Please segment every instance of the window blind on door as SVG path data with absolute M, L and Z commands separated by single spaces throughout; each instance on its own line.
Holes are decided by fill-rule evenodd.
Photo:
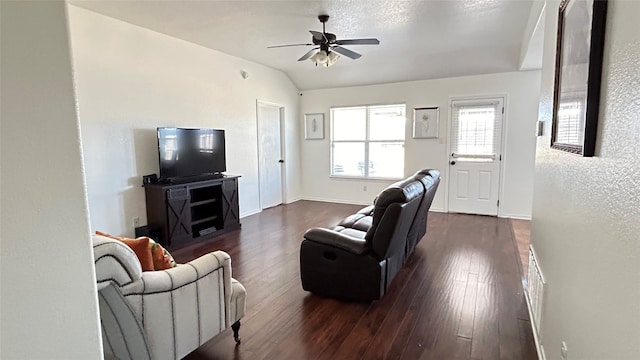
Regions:
M 452 140 L 451 149 L 455 157 L 459 157 L 483 159 L 494 159 L 499 152 L 497 138 L 500 133 L 500 116 L 502 109 L 499 102 L 471 103 L 460 103 L 454 102 L 452 105 Z
M 584 116 L 585 111 L 584 100 L 580 98 L 571 98 L 567 99 L 562 99 L 559 104 L 556 134 L 556 142 L 558 143 L 574 145 L 580 146 L 584 141 L 584 132 L 580 130 L 584 129 Z

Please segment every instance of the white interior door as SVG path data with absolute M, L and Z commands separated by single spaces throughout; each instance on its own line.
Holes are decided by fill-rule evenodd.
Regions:
M 260 200 L 261 208 L 264 209 L 282 204 L 282 167 L 283 163 L 281 145 L 280 114 L 280 106 L 262 102 L 257 102 L 257 109 L 258 137 L 259 163 L 260 193 Z
M 453 212 L 488 215 L 498 215 L 501 151 L 502 127 L 504 108 L 504 102 L 502 98 L 493 98 L 468 101 L 452 101 L 451 138 L 451 152 L 449 158 L 449 176 L 448 197 L 449 211 Z

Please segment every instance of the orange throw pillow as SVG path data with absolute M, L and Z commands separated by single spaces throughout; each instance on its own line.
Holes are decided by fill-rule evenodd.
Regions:
M 152 255 L 150 244 L 150 239 L 147 237 L 143 237 L 136 239 L 132 239 L 114 236 L 100 231 L 96 231 L 96 234 L 114 239 L 121 241 L 131 248 L 139 259 L 141 266 L 143 271 L 154 271 L 154 261 Z
M 138 258 L 140 262 L 143 271 L 154 271 L 154 262 L 152 257 L 151 250 L 149 244 L 149 238 L 130 239 L 126 238 L 121 238 L 123 239 L 118 239 L 130 247 L 134 252 Z

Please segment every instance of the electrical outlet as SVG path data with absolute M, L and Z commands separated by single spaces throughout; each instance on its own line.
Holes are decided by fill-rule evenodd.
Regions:
M 363 191 L 367 192 L 365 191 L 367 191 L 367 186 L 363 186 Z
M 567 345 L 565 341 L 562 341 L 561 348 L 561 359 L 564 360 L 568 360 L 568 349 Z
M 132 220 L 133 225 L 134 229 L 140 227 L 140 218 L 138 217 L 134 217 Z

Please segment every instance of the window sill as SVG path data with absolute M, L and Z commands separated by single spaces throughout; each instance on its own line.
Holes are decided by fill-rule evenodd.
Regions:
M 330 179 L 343 180 L 348 180 L 367 181 L 388 182 L 395 182 L 403 179 L 402 177 L 398 178 L 394 178 L 372 177 L 368 177 L 350 176 L 330 175 L 329 177 Z

